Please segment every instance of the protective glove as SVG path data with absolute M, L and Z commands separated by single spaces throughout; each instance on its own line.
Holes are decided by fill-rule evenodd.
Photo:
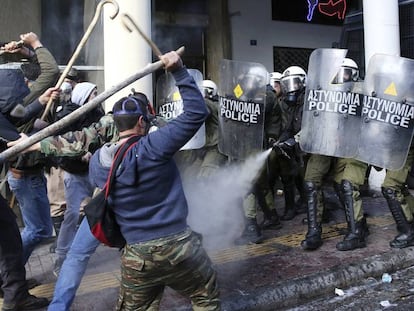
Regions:
M 276 139 L 271 137 L 271 138 L 268 139 L 268 144 L 266 145 L 273 148 L 274 144 L 278 142 L 277 141 Z
M 291 158 L 285 150 L 286 145 L 284 144 L 285 142 L 276 141 L 275 139 L 271 138 L 269 140 L 269 145 L 273 147 L 272 148 L 275 153 L 279 155 L 282 155 L 288 158 L 289 159 Z
M 277 146 L 282 149 L 286 151 L 293 149 L 296 144 L 297 143 L 293 137 L 281 142 L 277 143 Z

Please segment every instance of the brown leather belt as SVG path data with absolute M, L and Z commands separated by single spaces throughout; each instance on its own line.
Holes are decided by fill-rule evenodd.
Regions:
M 40 169 L 35 169 L 21 170 L 13 168 L 9 168 L 9 170 L 14 178 L 19 179 L 24 178 L 22 177 L 33 175 L 37 175 L 41 173 L 43 171 Z

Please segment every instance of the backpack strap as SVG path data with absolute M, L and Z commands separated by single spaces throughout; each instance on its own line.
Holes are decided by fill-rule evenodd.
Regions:
M 137 143 L 142 136 L 138 135 L 133 135 L 135 136 L 132 136 L 120 146 L 115 155 L 108 174 L 107 180 L 104 187 L 105 191 L 105 198 L 109 197 L 109 193 L 115 179 L 115 173 L 127 152 Z

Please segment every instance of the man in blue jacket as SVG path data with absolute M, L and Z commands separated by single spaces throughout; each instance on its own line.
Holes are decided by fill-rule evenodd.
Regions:
M 148 134 L 150 119 L 146 104 L 135 96 L 123 98 L 114 106 L 114 118 L 120 128 L 119 143 L 105 145 L 90 161 L 90 176 L 93 184 L 102 187 L 112 161 L 111 154 L 130 135 L 143 135 L 135 149 L 130 150 L 124 159 L 127 163 L 121 164 L 111 196 L 117 213 L 116 217 L 127 242 L 122 261 L 122 281 L 118 306 L 118 310 L 157 309 L 165 286 L 169 286 L 190 297 L 193 305 L 198 310 L 220 310 L 220 303 L 216 275 L 211 263 L 201 244 L 201 237 L 189 228 L 186 221 L 188 208 L 179 173 L 172 157 L 195 133 L 207 117 L 208 111 L 197 85 L 182 64 L 181 59 L 174 51 L 161 56 L 166 68 L 172 72 L 183 99 L 184 111 L 179 117 L 157 131 Z M 69 310 L 90 257 L 99 245 L 99 241 L 91 233 L 86 219 L 84 219 L 77 232 L 71 247 L 63 264 L 56 285 L 53 300 L 47 310 Z M 141 276 L 151 282 L 142 283 Z M 134 275 L 131 279 L 129 273 L 133 271 Z M 123 184 L 121 188 L 117 181 Z
M 145 103 L 130 97 L 121 98 L 113 107 L 114 121 L 120 133 L 120 142 L 106 144 L 93 155 L 90 162 L 90 179 L 96 187 L 103 188 L 107 178 L 116 150 L 132 135 L 142 136 L 134 146 L 128 150 L 116 174 L 113 190 L 110 197 L 117 221 L 127 242 L 121 258 L 121 286 L 117 310 L 157 309 L 165 287 L 169 286 L 190 298 L 193 306 L 198 310 L 220 310 L 220 304 L 215 272 L 209 258 L 201 244 L 201 236 L 190 229 L 187 224 L 188 207 L 179 172 L 173 158 L 174 154 L 195 134 L 208 116 L 208 111 L 197 85 L 184 67 L 178 53 L 170 52 L 164 56 L 166 60 L 166 68 L 172 72 L 183 99 L 184 112 L 165 126 L 152 133 L 148 134 L 150 124 Z

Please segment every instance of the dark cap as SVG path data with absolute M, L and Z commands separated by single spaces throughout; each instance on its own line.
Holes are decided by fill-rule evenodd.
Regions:
M 72 67 L 69 71 L 67 75 L 66 74 L 66 78 L 71 79 L 69 80 L 77 81 L 79 77 L 79 74 L 77 69 Z
M 124 97 L 114 104 L 113 109 L 113 115 L 115 116 L 126 115 L 142 115 L 147 122 L 148 119 L 147 115 L 148 115 L 147 103 L 144 102 L 141 98 L 133 96 L 127 96 L 129 97 Z

